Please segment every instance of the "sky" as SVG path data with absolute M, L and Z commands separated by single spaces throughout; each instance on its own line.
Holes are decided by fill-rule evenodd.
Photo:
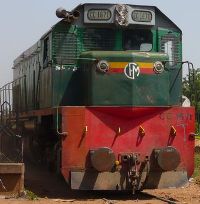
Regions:
M 70 11 L 79 4 L 84 3 L 115 3 L 147 5 L 157 6 L 160 10 L 168 16 L 173 22 L 179 26 L 183 32 L 183 60 L 188 60 L 194 63 L 195 68 L 200 67 L 200 15 L 200 1 L 196 0 L 192 0 L 188 1 L 184 0 L 122 0 L 119 1 L 115 0 L 106 0 L 102 1 L 90 0 L 85 1 L 77 0 L 4 0 L 0 0 L 0 73 L 0 86 L 12 81 L 12 68 L 14 59 L 20 55 L 21 53 L 32 45 L 59 20 L 54 13 L 58 7 L 63 7 Z

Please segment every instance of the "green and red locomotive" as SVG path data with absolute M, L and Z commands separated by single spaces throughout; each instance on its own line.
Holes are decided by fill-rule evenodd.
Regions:
M 89 190 L 141 190 L 145 188 L 158 188 L 179 187 L 185 184 L 192 175 L 194 167 L 194 133 L 195 115 L 193 107 L 182 107 L 182 32 L 172 21 L 157 8 L 152 6 L 121 5 L 113 4 L 86 4 L 80 5 L 70 12 L 60 8 L 56 13 L 62 20 L 55 25 L 34 45 L 23 53 L 14 61 L 13 102 L 14 109 L 18 114 L 18 123 L 23 127 L 24 131 L 31 128 L 29 140 L 31 150 L 41 154 L 42 161 L 52 165 L 57 171 L 59 170 L 72 189 Z

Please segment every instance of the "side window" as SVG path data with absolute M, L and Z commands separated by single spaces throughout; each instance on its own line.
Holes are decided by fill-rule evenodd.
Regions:
M 49 37 L 45 38 L 44 40 L 43 55 L 43 67 L 47 67 L 48 63 L 50 59 L 50 46 Z
M 170 33 L 170 32 L 166 34 L 161 37 L 161 49 L 160 47 L 161 52 L 168 54 L 169 58 L 169 63 L 171 66 L 175 65 L 177 61 L 180 61 L 179 52 L 179 44 L 180 46 L 179 38 L 172 33 Z

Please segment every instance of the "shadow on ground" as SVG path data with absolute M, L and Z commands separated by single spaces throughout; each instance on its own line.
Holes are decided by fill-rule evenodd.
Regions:
M 152 199 L 152 197 L 147 195 L 140 194 L 134 195 L 133 196 L 131 192 L 97 191 L 72 191 L 64 180 L 61 176 L 57 176 L 56 174 L 49 171 L 46 167 L 28 162 L 25 163 L 26 168 L 25 175 L 25 189 L 29 190 L 35 194 L 39 197 L 43 198 L 62 199 L 74 199 L 78 200 L 93 199 L 103 199 L 103 198 L 107 199 L 118 200 L 133 200 L 137 199 L 142 200 L 148 200 Z

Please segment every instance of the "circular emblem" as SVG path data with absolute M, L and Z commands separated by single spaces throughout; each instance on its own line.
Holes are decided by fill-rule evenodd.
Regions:
M 134 80 L 134 79 L 140 75 L 140 70 L 139 66 L 135 63 L 130 63 L 125 67 L 124 72 L 127 78 Z

